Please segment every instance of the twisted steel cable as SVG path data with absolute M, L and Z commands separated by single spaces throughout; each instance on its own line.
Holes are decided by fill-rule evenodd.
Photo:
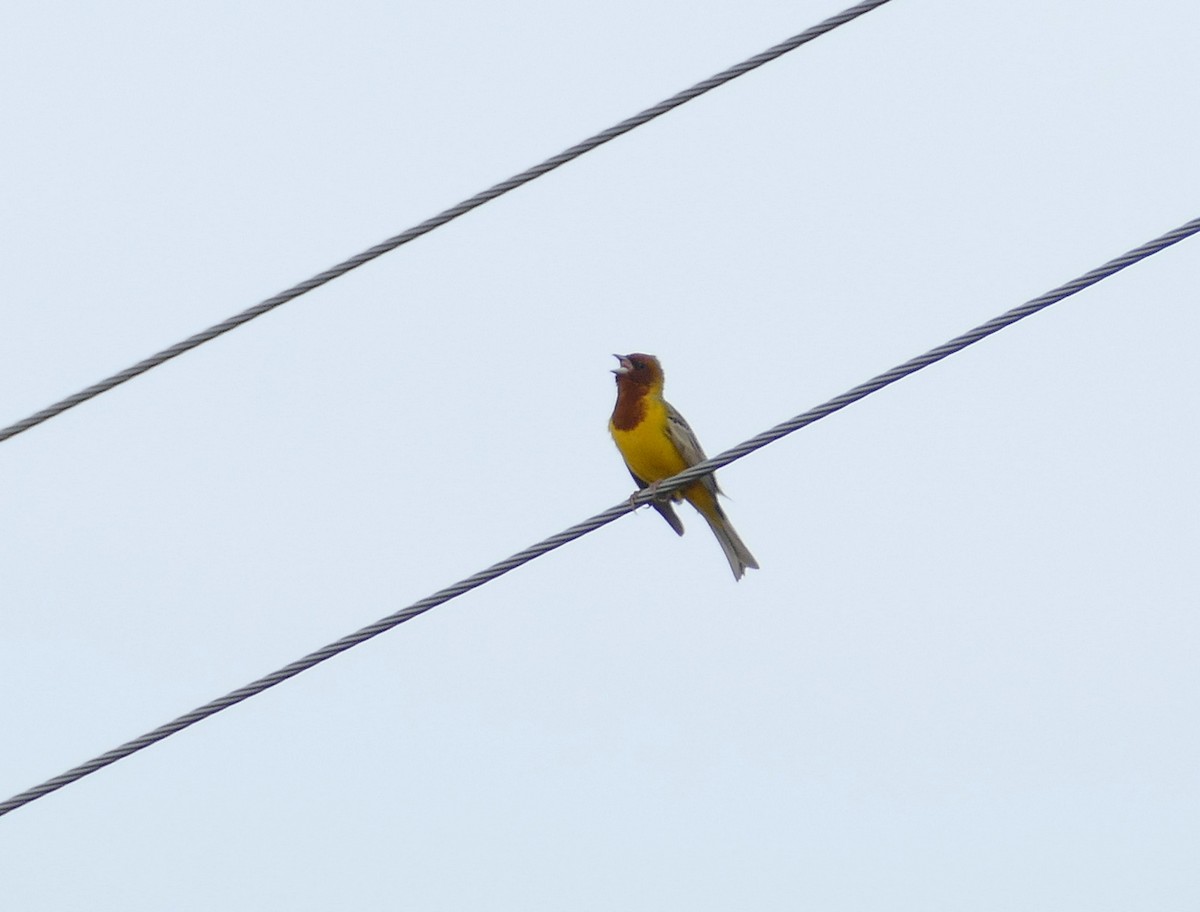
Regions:
M 294 286 L 0 430 L 0 443 L 70 409 L 118 386 L 349 272 L 469 212 L 475 208 L 527 183 L 640 126 L 738 77 L 743 75 L 884 4 L 889 0 L 865 0 L 782 42 L 697 84 L 515 175 L 372 247 Z
M 835 412 L 895 382 L 937 362 L 1200 231 L 1200 218 L 1195 219 L 1134 249 L 931 350 L 897 366 L 710 459 L 660 483 L 653 493 L 645 491 L 596 515 L 317 650 L 289 664 L 61 774 L 0 803 L 1 816 L 153 744 L 223 710 L 260 693 L 316 665 L 428 611 L 611 522 L 625 514 L 781 438 Z

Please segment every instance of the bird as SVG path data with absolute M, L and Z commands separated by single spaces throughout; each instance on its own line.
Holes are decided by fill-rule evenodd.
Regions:
M 640 353 L 615 355 L 620 365 L 612 371 L 616 376 L 617 399 L 609 424 L 610 434 L 639 489 L 654 488 L 659 482 L 707 459 L 696 436 L 682 415 L 663 398 L 664 374 L 657 356 Z M 655 499 L 651 504 L 678 535 L 684 535 L 684 527 L 670 502 L 685 499 L 703 516 L 721 546 L 736 580 L 740 580 L 748 568 L 759 569 L 759 564 L 737 534 L 717 500 L 720 491 L 714 475 L 710 474 L 670 494 L 668 499 Z

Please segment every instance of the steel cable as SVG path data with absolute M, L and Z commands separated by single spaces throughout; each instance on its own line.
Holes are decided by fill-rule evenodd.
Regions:
M 0 815 L 6 814 L 286 680 L 318 664 L 609 523 L 658 496 L 665 495 L 701 477 L 951 355 L 1200 231 L 1199 217 L 981 325 L 929 351 L 899 365 L 712 458 L 660 483 L 653 494 L 645 490 L 633 497 L 373 623 L 310 654 L 9 799 L 0 804 Z
M 0 442 L 7 440 L 258 317 L 363 265 L 469 212 L 475 208 L 527 183 L 636 128 L 738 77 L 743 75 L 884 4 L 890 0 L 865 0 L 777 45 L 700 82 L 526 170 L 521 172 L 366 250 L 294 286 L 45 408 L 0 430 Z

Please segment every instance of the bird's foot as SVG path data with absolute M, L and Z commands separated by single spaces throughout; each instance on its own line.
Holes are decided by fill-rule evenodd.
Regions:
M 658 503 L 669 503 L 678 498 L 676 492 L 669 492 L 659 493 L 658 490 L 660 485 L 660 481 L 656 481 L 649 484 L 644 491 L 650 494 L 653 502 Z

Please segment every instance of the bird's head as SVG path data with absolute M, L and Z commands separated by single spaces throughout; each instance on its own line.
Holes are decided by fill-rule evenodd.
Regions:
M 655 356 L 641 353 L 633 353 L 626 355 L 614 355 L 619 361 L 618 368 L 613 369 L 618 385 L 627 385 L 645 387 L 662 387 L 664 376 L 660 363 Z

